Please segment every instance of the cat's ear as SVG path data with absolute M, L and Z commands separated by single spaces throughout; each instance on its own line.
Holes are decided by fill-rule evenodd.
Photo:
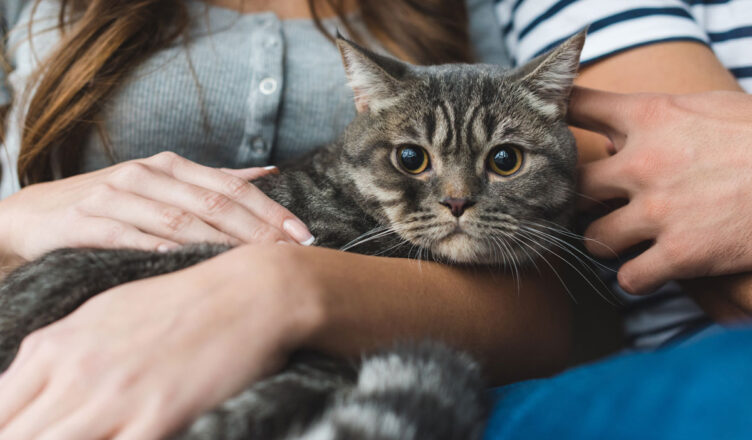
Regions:
M 388 57 L 377 54 L 354 43 L 337 33 L 337 45 L 341 53 L 349 84 L 353 91 L 355 98 L 355 104 L 358 112 L 378 112 L 392 105 L 398 96 L 401 88 L 400 82 L 409 68 L 407 64 Z
M 541 100 L 541 110 L 555 118 L 562 117 L 566 112 L 568 101 L 579 66 L 580 57 L 587 33 L 587 27 L 549 52 L 532 60 L 515 71 L 515 77 L 531 92 Z

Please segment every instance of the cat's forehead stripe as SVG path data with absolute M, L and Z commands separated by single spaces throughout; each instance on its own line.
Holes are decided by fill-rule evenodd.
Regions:
M 441 152 L 447 152 L 451 144 L 453 138 L 452 127 L 452 119 L 450 116 L 449 107 L 444 100 L 439 103 L 439 107 L 443 121 L 443 132 L 444 136 L 441 145 Z
M 479 104 L 475 104 L 468 111 L 469 113 L 469 117 L 465 117 L 466 121 L 463 130 L 465 146 L 466 145 L 470 146 L 473 142 L 475 132 L 474 127 L 474 122 L 478 114 L 481 107 Z
M 434 112 L 426 112 L 424 115 L 424 125 L 426 132 L 426 137 L 429 144 L 433 144 L 434 140 L 434 136 L 436 131 L 436 117 Z

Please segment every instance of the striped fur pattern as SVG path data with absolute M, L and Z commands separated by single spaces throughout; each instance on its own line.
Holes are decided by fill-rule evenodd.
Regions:
M 366 253 L 439 260 L 459 264 L 508 264 L 530 262 L 547 244 L 522 233 L 525 225 L 544 222 L 565 226 L 571 214 L 576 156 L 574 143 L 564 120 L 564 111 L 584 37 L 580 33 L 551 53 L 516 71 L 506 72 L 494 66 L 455 65 L 415 67 L 370 52 L 340 38 L 339 44 L 360 113 L 338 142 L 319 149 L 289 165 L 279 174 L 258 180 L 256 185 L 305 221 L 317 238 L 316 245 Z M 186 440 L 293 439 L 322 440 L 349 439 L 476 439 L 481 435 L 485 411 L 480 367 L 471 357 L 434 342 L 419 341 L 366 357 L 360 362 L 347 362 L 308 352 L 296 353 L 283 371 L 252 386 L 196 420 L 175 438 Z M 14 271 L 0 287 L 0 372 L 9 365 L 24 336 L 70 313 L 92 296 L 122 283 L 183 269 L 227 250 L 228 246 L 197 243 L 166 254 L 126 249 L 60 249 Z M 516 144 L 525 155 L 521 169 L 510 178 L 489 173 L 486 163 L 489 152 L 498 144 Z M 431 170 L 413 176 L 400 169 L 395 152 L 403 144 L 418 145 L 430 154 Z M 458 217 L 440 202 L 445 197 L 472 199 L 474 203 Z

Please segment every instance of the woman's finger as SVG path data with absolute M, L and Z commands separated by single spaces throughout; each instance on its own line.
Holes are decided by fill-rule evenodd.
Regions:
M 174 241 L 146 233 L 131 225 L 106 217 L 91 217 L 82 222 L 75 236 L 71 237 L 72 245 L 76 247 L 91 247 L 126 248 L 158 251 L 163 252 L 178 246 Z
M 216 169 L 200 165 L 175 155 L 168 155 L 164 158 L 155 158 L 160 169 L 179 180 L 211 190 L 221 194 L 242 205 L 263 221 L 284 232 L 300 244 L 309 244 L 313 243 L 313 237 L 304 223 L 285 208 L 271 199 L 255 186 L 243 179 Z
M 131 192 L 140 196 L 171 205 L 192 213 L 216 229 L 234 238 L 233 244 L 244 242 L 268 242 L 285 241 L 296 243 L 286 233 L 263 221 L 245 206 L 231 197 L 200 184 L 202 178 L 169 175 L 162 171 L 137 162 L 132 162 L 124 165 L 120 171 L 112 177 L 112 184 L 118 189 Z M 256 191 L 260 190 L 243 180 L 214 169 L 206 168 L 226 179 L 230 179 Z M 208 241 L 213 237 L 206 237 L 204 241 Z M 188 178 L 185 182 L 181 177 Z M 191 183 L 198 180 L 199 184 Z
M 173 428 L 171 422 L 165 418 L 162 411 L 157 408 L 160 404 L 151 403 L 151 405 L 147 404 L 130 423 L 125 424 L 121 430 L 115 434 L 113 440 L 156 440 L 165 436 Z
M 220 168 L 220 170 L 224 172 L 245 180 L 250 181 L 257 179 L 270 174 L 279 174 L 279 169 L 275 166 L 268 166 L 266 167 L 256 167 L 240 169 Z
M 122 413 L 116 410 L 117 400 L 110 394 L 100 398 L 96 398 L 73 412 L 68 416 L 45 428 L 38 436 L 38 440 L 97 440 L 111 437 L 116 430 L 119 422 L 122 417 Z
M 68 384 L 64 386 L 58 385 L 52 382 L 28 405 L 14 417 L 2 431 L 2 438 L 15 439 L 28 439 L 37 438 L 38 434 L 46 427 L 51 425 L 66 416 L 78 406 L 83 398 L 80 387 L 73 387 Z
M 5 428 L 13 419 L 18 414 L 44 390 L 47 384 L 47 365 L 41 362 L 29 362 L 25 368 L 12 373 L 5 374 L 0 382 L 0 439 L 3 440 L 14 438 L 5 435 Z
M 83 212 L 96 217 L 107 217 L 125 224 L 132 225 L 144 233 L 152 242 L 163 242 L 165 246 L 170 247 L 177 243 L 182 244 L 200 242 L 237 243 L 237 240 L 208 224 L 191 212 L 180 208 L 140 196 L 130 192 L 112 190 L 117 192 L 111 196 L 93 197 L 85 201 L 82 206 Z

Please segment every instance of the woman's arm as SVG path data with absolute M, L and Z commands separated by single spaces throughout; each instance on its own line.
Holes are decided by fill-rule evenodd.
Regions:
M 344 356 L 357 356 L 364 350 L 391 346 L 394 340 L 437 338 L 469 350 L 484 361 L 494 383 L 547 374 L 565 366 L 570 340 L 570 302 L 559 286 L 528 277 L 519 292 L 507 278 L 484 269 L 457 269 L 432 263 L 355 255 L 332 250 L 291 245 L 245 245 L 185 270 L 120 286 L 87 302 L 74 313 L 27 338 L 9 370 L 0 379 L 0 438 L 24 439 L 28 438 L 61 439 L 98 438 L 115 430 L 122 439 L 157 439 L 281 366 L 291 351 L 306 347 Z
M 292 243 L 310 244 L 314 239 L 304 224 L 285 208 L 267 197 L 248 180 L 276 171 L 273 167 L 238 170 L 216 169 L 197 164 L 170 152 L 163 152 L 149 158 L 129 161 L 96 171 L 59 180 L 31 185 L 0 201 L 0 275 L 19 263 L 33 259 L 50 250 L 65 247 L 124 247 L 163 251 L 180 244 L 195 242 L 217 242 L 234 244 L 285 241 Z
M 491 268 L 461 268 L 413 260 L 354 255 L 326 249 L 287 246 L 286 250 L 314 276 L 325 315 L 322 324 L 306 343 L 314 348 L 340 355 L 357 356 L 363 351 L 390 345 L 395 340 L 430 338 L 440 339 L 467 350 L 483 360 L 494 384 L 550 374 L 566 365 L 571 347 L 571 301 L 559 281 L 552 276 L 541 276 L 533 271 L 525 274 L 518 289 L 511 277 Z

